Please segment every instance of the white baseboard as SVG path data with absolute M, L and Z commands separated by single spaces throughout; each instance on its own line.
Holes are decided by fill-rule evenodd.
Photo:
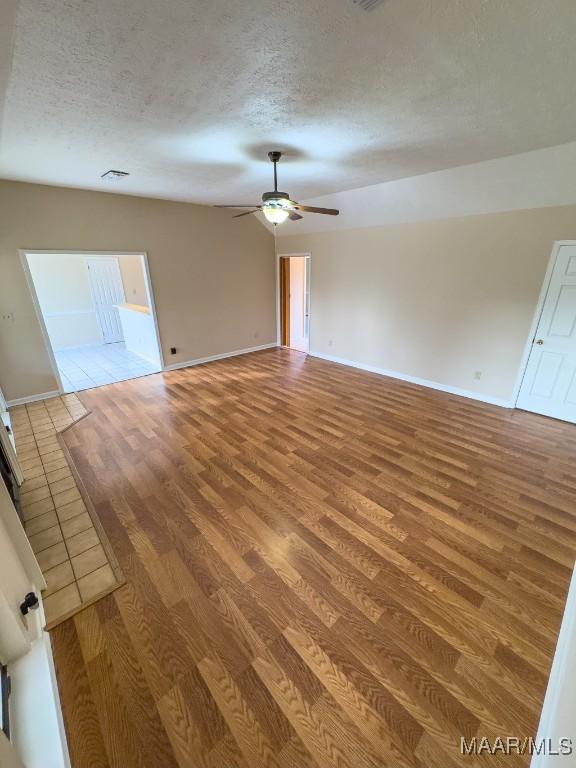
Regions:
M 163 369 L 161 363 L 159 359 L 155 359 L 151 357 L 148 357 L 139 353 L 135 353 L 133 354 L 138 354 L 138 356 L 152 365 L 157 366 L 158 368 L 158 372 L 162 371 Z
M 276 342 L 272 342 L 266 344 L 218 354 L 202 358 L 186 361 L 165 366 L 164 371 L 171 371 L 194 366 L 230 357 L 242 355 L 267 349 L 273 348 L 278 346 Z
M 534 755 L 530 764 L 531 768 L 544 768 L 548 766 L 574 766 L 574 753 L 570 756 L 552 754 L 550 748 L 558 750 L 560 739 L 571 738 L 573 751 L 576 752 L 576 739 L 574 739 L 574 722 L 576 711 L 576 697 L 573 683 L 576 673 L 576 570 L 573 570 L 554 656 L 536 736 L 536 745 L 544 743 L 548 749 Z
M 35 402 L 41 400 L 48 399 L 60 396 L 61 393 L 56 390 L 47 392 L 15 399 L 7 401 L 8 408 L 29 403 Z
M 276 342 L 272 342 L 266 344 L 218 354 L 193 360 L 173 364 L 164 367 L 163 371 L 171 371 L 193 366 L 230 357 L 237 356 L 276 347 L 278 346 Z M 48 392 L 7 401 L 8 408 L 54 397 L 61 396 L 59 391 Z
M 413 376 L 360 363 L 355 361 L 311 351 L 309 354 L 314 357 L 366 371 L 380 375 L 390 377 L 447 393 L 483 402 L 505 408 L 513 408 L 514 405 L 512 401 L 496 398 L 473 391 L 466 390 Z

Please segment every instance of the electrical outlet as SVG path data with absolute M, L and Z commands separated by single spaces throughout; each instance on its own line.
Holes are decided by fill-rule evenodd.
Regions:
M 474 379 L 476 380 L 480 380 L 482 376 L 482 372 L 480 371 L 475 371 L 474 375 Z
M 15 317 L 13 312 L 3 312 L 1 315 L 1 320 L 7 322 L 11 322 L 12 324 L 15 320 Z
M 332 347 L 334 342 L 333 343 L 333 339 L 329 339 L 328 342 L 328 346 L 331 347 Z
M 177 351 L 175 346 L 170 348 L 170 353 L 171 355 L 175 355 Z

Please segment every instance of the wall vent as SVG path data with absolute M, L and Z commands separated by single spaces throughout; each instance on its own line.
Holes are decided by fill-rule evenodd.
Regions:
M 130 175 L 129 172 L 120 171 L 111 169 L 101 175 L 101 178 L 110 181 L 117 181 L 122 179 Z
M 385 2 L 385 0 L 352 0 L 354 4 L 366 11 L 371 11 L 373 10 Z

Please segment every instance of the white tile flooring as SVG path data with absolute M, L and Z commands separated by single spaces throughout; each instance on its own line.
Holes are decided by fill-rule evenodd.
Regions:
M 161 371 L 160 365 L 155 365 L 134 353 L 126 350 L 124 342 L 64 349 L 54 352 L 65 393 L 74 392 L 129 379 Z

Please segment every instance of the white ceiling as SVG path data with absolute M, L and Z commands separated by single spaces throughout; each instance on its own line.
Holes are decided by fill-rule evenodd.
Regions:
M 3 40 L 14 25 L 13 57 L 0 56 L 0 88 L 7 79 L 0 152 L 0 177 L 205 203 L 255 201 L 270 184 L 271 172 L 265 152 L 272 147 L 289 150 L 280 170 L 281 187 L 300 201 L 321 195 L 569 142 L 576 136 L 576 2 L 569 0 L 388 0 L 369 13 L 348 0 L 20 0 L 15 25 L 10 12 L 16 0 L 6 0 L 0 9 Z M 129 179 L 116 183 L 101 181 L 99 176 L 111 167 L 131 172 Z

